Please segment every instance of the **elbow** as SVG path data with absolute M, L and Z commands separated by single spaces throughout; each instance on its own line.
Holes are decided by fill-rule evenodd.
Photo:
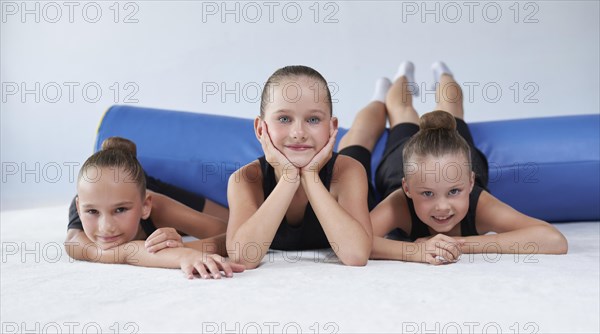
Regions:
M 250 270 L 255 269 L 259 266 L 262 260 L 262 257 L 258 256 L 251 257 L 245 256 L 249 254 L 243 254 L 245 252 L 241 252 L 239 248 L 230 247 L 230 242 L 226 243 L 227 247 L 227 255 L 232 262 L 239 264 L 244 265 L 246 270 Z M 251 255 L 257 255 L 255 254 L 250 254 Z
M 344 263 L 344 265 L 349 266 L 361 267 L 366 265 L 368 263 L 368 259 L 354 259 L 356 260 L 351 260 Z
M 251 270 L 256 269 L 259 265 L 261 263 L 252 262 L 242 261 L 238 261 L 240 262 L 236 262 L 236 263 L 244 265 L 246 270 Z
M 356 267 L 365 266 L 368 262 L 369 257 L 367 253 L 367 255 L 360 254 L 357 254 L 353 255 L 347 255 L 343 257 L 340 257 L 340 260 L 344 265 L 349 266 L 358 266 Z
M 551 241 L 552 249 L 553 250 L 552 254 L 566 254 L 568 251 L 568 242 L 564 235 L 558 231 L 556 231 L 554 235 L 551 237 Z
M 349 266 L 363 266 L 367 265 L 369 258 L 371 254 L 371 249 L 366 247 L 362 249 L 358 249 L 352 252 L 346 253 L 341 253 L 337 256 L 343 264 Z
M 81 259 L 77 258 L 76 253 L 73 249 L 73 244 L 71 240 L 66 240 L 63 245 L 67 254 L 71 259 L 75 260 L 79 260 Z
M 239 264 L 244 265 L 246 270 L 251 270 L 255 269 L 259 266 L 261 262 L 260 260 L 256 261 L 249 261 L 240 257 L 239 254 L 229 253 L 228 254 L 229 258 L 235 263 Z
M 370 237 L 367 242 L 366 242 L 360 247 L 354 247 L 351 252 L 339 252 L 338 257 L 343 264 L 349 266 L 366 266 L 371 255 L 373 241 L 372 243 L 372 237 Z
M 555 255 L 566 254 L 568 251 L 568 242 L 564 235 L 553 226 L 551 226 L 546 234 L 544 238 L 544 244 L 545 246 L 541 253 L 550 254 L 557 254 Z
M 77 235 L 74 231 L 72 233 L 70 229 L 69 232 L 63 244 L 65 251 L 69 257 L 75 260 L 82 260 L 81 256 L 77 256 L 81 254 L 79 253 L 81 252 L 77 252 L 75 248 L 81 246 L 77 239 Z

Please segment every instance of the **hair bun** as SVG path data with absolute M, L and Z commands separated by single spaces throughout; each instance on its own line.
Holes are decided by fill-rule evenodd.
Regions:
M 419 126 L 421 131 L 430 130 L 456 130 L 457 126 L 456 121 L 453 115 L 445 111 L 440 110 L 436 110 L 425 114 L 420 117 L 420 122 Z
M 126 152 L 135 156 L 137 155 L 137 149 L 135 143 L 126 138 L 120 137 L 111 137 L 107 138 L 103 141 L 101 146 L 101 150 L 105 151 L 110 150 L 118 150 Z

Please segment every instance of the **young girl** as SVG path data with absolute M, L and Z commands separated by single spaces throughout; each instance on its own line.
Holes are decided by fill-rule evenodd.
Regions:
M 144 266 L 175 268 L 180 267 L 191 279 L 196 272 L 205 277 L 221 278 L 221 270 L 229 277 L 235 272 L 243 271 L 243 266 L 227 263 L 220 255 L 207 253 L 223 248 L 225 224 L 221 219 L 201 213 L 167 197 L 147 190 L 147 178 L 156 188 L 181 195 L 184 199 L 192 200 L 195 195 L 146 176 L 135 156 L 135 144 L 125 139 L 112 137 L 104 141 L 102 149 L 87 159 L 80 171 L 77 184 L 78 194 L 70 207 L 69 227 L 65 244 L 68 254 L 74 259 L 108 263 L 125 263 Z M 177 230 L 199 238 L 215 237 L 184 244 L 190 248 L 182 248 L 183 244 Z M 214 204 L 212 211 L 218 213 L 223 213 Z M 139 241 L 147 238 L 146 242 Z
M 265 155 L 238 170 L 230 177 L 228 187 L 228 198 L 230 213 L 227 231 L 227 249 L 231 258 L 249 268 L 257 267 L 269 248 L 283 250 L 299 250 L 327 248 L 331 247 L 344 265 L 362 266 L 367 263 L 372 243 L 372 232 L 367 204 L 367 179 L 363 167 L 353 159 L 332 153 L 337 131 L 337 119 L 332 116 L 331 95 L 324 78 L 314 69 L 303 66 L 289 66 L 277 70 L 268 80 L 262 92 L 260 114 L 254 121 L 255 134 L 262 146 Z
M 437 264 L 457 261 L 462 253 L 496 252 L 501 253 L 538 253 L 563 254 L 567 252 L 567 241 L 561 233 L 548 223 L 522 214 L 494 197 L 487 191 L 488 167 L 486 157 L 475 147 L 467 125 L 463 120 L 462 90 L 445 64 L 438 61 L 432 67 L 436 81 L 436 111 L 423 115 L 420 119 L 412 104 L 412 95 L 418 93 L 414 79 L 414 66 L 408 61 L 400 66 L 394 85 L 385 78 L 378 81 L 373 101 L 357 115 L 352 127 L 340 142 L 340 154 L 347 154 L 362 162 L 369 173 L 371 152 L 385 128 L 386 116 L 390 123 L 390 131 L 382 159 L 375 176 L 377 189 L 383 199 L 371 212 L 374 234 L 371 258 L 422 262 Z M 391 230 L 399 230 L 409 242 L 384 238 Z

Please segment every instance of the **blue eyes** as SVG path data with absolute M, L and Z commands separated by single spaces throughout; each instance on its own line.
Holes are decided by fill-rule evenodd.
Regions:
M 314 124 L 312 125 L 319 124 L 321 121 L 321 119 L 317 117 L 311 117 L 307 119 L 307 122 L 310 124 Z M 281 123 L 287 123 L 291 122 L 291 118 L 287 116 L 280 116 L 277 120 Z
M 99 211 L 95 209 L 90 209 L 86 211 L 87 214 L 96 215 L 100 214 L 99 213 Z M 115 213 L 123 213 L 127 211 L 128 209 L 124 207 L 120 207 L 116 209 L 115 208 Z
M 447 193 L 451 196 L 456 196 L 460 194 L 461 193 L 461 189 L 458 189 L 454 188 L 456 189 L 452 189 Z M 435 194 L 431 191 L 425 191 L 421 192 L 421 195 L 425 197 L 433 197 L 434 195 Z

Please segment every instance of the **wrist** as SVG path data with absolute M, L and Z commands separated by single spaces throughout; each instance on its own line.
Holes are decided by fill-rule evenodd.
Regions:
M 461 238 L 465 240 L 464 241 L 460 246 L 461 253 L 465 254 L 470 253 L 477 253 L 483 247 L 481 246 L 486 246 L 480 243 L 480 236 L 469 236 L 467 237 L 463 237 Z M 496 236 L 495 234 L 491 236 Z
M 303 171 L 300 176 L 300 180 L 302 184 L 304 187 L 316 185 L 321 183 L 321 180 L 318 171 Z
M 425 262 L 425 247 L 424 243 L 416 242 L 403 242 L 403 256 L 405 261 L 410 262 Z
M 410 258 L 409 261 L 412 262 L 418 262 L 420 263 L 424 262 L 424 261 L 426 254 L 424 251 L 424 244 L 422 243 L 415 242 L 414 244 L 416 248 L 416 250 L 410 254 Z
M 181 261 L 191 255 L 195 252 L 197 252 L 197 251 L 191 248 L 184 247 L 181 247 L 177 248 L 167 248 L 163 250 L 171 252 L 176 256 L 176 258 Z
M 283 177 L 279 178 L 278 182 L 277 180 L 276 188 L 281 188 L 288 189 L 295 192 L 298 188 L 300 185 L 300 174 L 295 177 L 289 176 L 289 177 L 284 175 Z
M 290 164 L 291 165 L 286 165 L 285 167 L 277 169 L 274 169 L 277 182 L 279 183 L 283 181 L 289 183 L 298 183 L 300 179 L 300 175 L 298 168 Z

